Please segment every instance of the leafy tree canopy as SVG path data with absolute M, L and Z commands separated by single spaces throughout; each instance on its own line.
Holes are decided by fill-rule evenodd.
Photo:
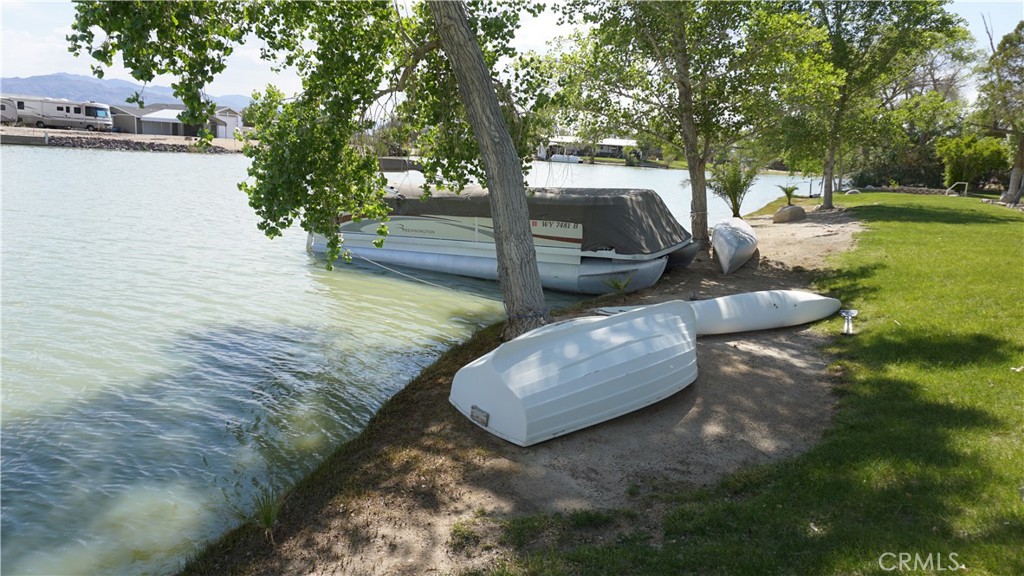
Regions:
M 384 181 L 379 172 L 376 151 L 370 146 L 354 146 L 358 138 L 397 114 L 404 129 L 417 135 L 428 185 L 459 190 L 472 180 L 487 184 L 477 145 L 456 90 L 456 82 L 425 5 L 417 5 L 409 15 L 399 14 L 394 3 L 386 1 L 341 2 L 211 1 L 135 1 L 125 2 L 86 1 L 76 4 L 77 15 L 69 41 L 74 54 L 89 54 L 99 62 L 93 72 L 100 77 L 119 54 L 134 77 L 145 84 L 161 73 L 178 78 L 171 87 L 189 108 L 182 120 L 202 125 L 215 107 L 203 90 L 221 70 L 235 47 L 256 37 L 267 43 L 261 57 L 280 66 L 294 68 L 302 80 L 302 93 L 290 97 L 272 86 L 256 93 L 247 114 L 256 127 L 250 137 L 260 144 L 245 146 L 244 153 L 252 159 L 248 181 L 239 185 L 260 218 L 259 227 L 271 238 L 298 221 L 303 229 L 327 236 L 330 262 L 342 252 L 336 218 L 343 212 L 383 221 L 379 233 L 386 234 L 387 209 L 383 203 Z M 536 13 L 540 7 L 524 0 L 502 3 L 470 2 L 469 25 L 480 40 L 486 63 L 493 68 L 504 64 L 509 72 L 495 76 L 496 90 L 525 168 L 535 141 L 528 111 L 538 104 L 539 81 L 533 66 L 518 64 L 509 44 L 522 12 Z
M 987 62 L 980 70 L 983 80 L 979 90 L 978 113 L 981 123 L 992 129 L 994 133 L 1008 136 L 1012 143 L 1013 151 L 1012 172 L 1008 189 L 1000 200 L 1010 203 L 1018 203 L 1024 193 L 1024 80 L 1024 19 L 1012 31 L 1003 37 Z
M 581 118 L 610 132 L 633 135 L 684 151 L 690 172 L 692 229 L 696 240 L 706 246 L 708 238 L 705 168 L 712 156 L 777 121 L 780 106 L 798 107 L 829 92 L 833 84 L 814 45 L 824 38 L 820 31 L 807 24 L 803 15 L 788 10 L 781 2 L 664 2 L 580 0 L 563 5 L 565 17 L 590 25 L 589 31 L 574 38 L 575 48 L 562 56 L 556 70 L 568 114 L 582 113 Z
M 896 0 L 885 2 L 867 2 L 810 0 L 795 3 L 795 8 L 808 15 L 812 23 L 827 33 L 823 56 L 828 60 L 838 80 L 834 100 L 820 99 L 817 106 L 806 107 L 785 120 L 783 134 L 786 138 L 787 160 L 791 165 L 806 166 L 818 157 L 825 180 L 823 206 L 832 208 L 832 185 L 837 162 L 866 139 L 872 138 L 874 129 L 881 125 L 881 89 L 895 78 L 906 75 L 943 36 L 954 33 L 959 23 L 957 18 L 943 9 L 944 0 Z

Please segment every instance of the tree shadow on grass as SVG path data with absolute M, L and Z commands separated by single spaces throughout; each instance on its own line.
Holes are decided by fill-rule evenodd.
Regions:
M 867 280 L 885 268 L 885 264 L 880 261 L 864 265 L 838 268 L 831 268 L 823 270 L 814 276 L 814 283 L 830 294 L 841 296 L 844 303 L 861 301 L 878 292 L 878 288 L 867 284 Z
M 895 328 L 862 338 L 863 342 L 853 343 L 848 347 L 840 342 L 839 347 L 848 349 L 859 358 L 867 359 L 872 365 L 913 364 L 929 368 L 955 367 L 971 365 L 987 365 L 1010 362 L 1024 353 L 1020 344 L 983 333 L 954 333 L 904 328 Z
M 870 566 L 884 552 L 964 552 L 968 543 L 959 534 L 957 522 L 962 505 L 983 497 L 986 483 L 978 481 L 995 473 L 979 456 L 955 448 L 957 434 L 998 429 L 1003 423 L 982 410 L 924 400 L 917 384 L 883 377 L 871 381 L 865 400 L 885 410 L 860 410 L 855 422 L 848 417 L 842 419 L 843 433 L 829 435 L 822 445 L 793 465 L 782 465 L 773 473 L 743 475 L 668 515 L 664 526 L 668 540 L 699 542 L 695 547 L 682 547 L 674 551 L 703 565 L 713 549 L 733 550 L 726 572 L 805 573 L 835 573 Z M 710 539 L 699 538 L 699 534 L 712 534 Z
M 967 205 L 960 208 L 952 208 L 936 206 L 911 205 L 895 203 L 882 205 L 878 204 L 852 207 L 850 210 L 857 219 L 868 222 L 896 222 L 919 223 L 962 224 L 990 224 L 1017 223 L 1021 222 L 1021 216 L 1008 211 L 1004 214 L 990 213 L 978 210 L 976 205 Z

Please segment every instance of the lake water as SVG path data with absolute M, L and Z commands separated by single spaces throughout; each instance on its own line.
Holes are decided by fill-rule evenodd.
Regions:
M 256 219 L 235 183 L 244 178 L 248 160 L 239 155 L 162 154 L 3 146 L 2 151 L 2 407 L 0 425 L 3 574 L 124 574 L 173 572 L 185 556 L 236 523 L 230 508 L 248 506 L 258 485 L 287 486 L 311 470 L 336 446 L 355 435 L 379 406 L 449 346 L 501 316 L 500 292 L 490 283 L 415 273 L 431 285 L 382 271 L 344 266 L 326 272 L 322 262 L 306 255 L 304 234 L 296 229 L 271 242 L 256 229 Z M 645 187 L 657 190 L 687 229 L 689 200 L 679 171 L 538 163 L 530 179 L 534 185 Z M 778 175 L 758 182 L 743 208 L 751 211 L 780 195 L 774 184 L 790 180 Z M 709 198 L 711 222 L 729 215 L 722 202 Z M 551 294 L 549 305 L 565 305 L 573 298 Z
M 659 194 L 675 217 L 689 231 L 691 227 L 690 214 L 691 197 L 687 171 L 652 168 L 627 168 L 622 166 L 535 162 L 527 179 L 528 185 L 536 187 L 581 187 L 636 188 L 652 189 Z M 783 195 L 778 185 L 798 185 L 797 194 L 805 196 L 811 193 L 820 193 L 821 188 L 819 180 L 781 174 L 763 174 L 758 176 L 741 205 L 741 213 L 745 214 L 758 210 Z M 731 216 L 731 212 L 727 204 L 708 191 L 708 222 L 710 226 Z M 400 182 L 422 183 L 422 174 L 410 173 L 403 176 L 389 174 L 392 180 Z

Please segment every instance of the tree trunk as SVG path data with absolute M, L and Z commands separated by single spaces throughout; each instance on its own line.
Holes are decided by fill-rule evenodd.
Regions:
M 706 162 L 701 154 L 690 154 L 688 145 L 686 153 L 691 191 L 691 231 L 694 241 L 703 251 L 710 247 L 710 241 L 706 185 Z
M 485 62 L 479 45 L 469 26 L 463 2 L 435 1 L 428 3 L 443 49 L 457 78 L 459 96 L 468 114 L 469 123 L 478 142 L 487 180 L 498 262 L 498 280 L 502 291 L 508 321 L 502 337 L 510 339 L 550 321 L 542 289 L 532 237 L 521 163 L 502 114 L 493 86 L 490 71 Z
M 837 176 L 833 191 L 838 193 L 842 193 L 843 189 L 843 166 L 842 155 L 840 155 L 836 161 L 836 168 L 834 176 Z
M 688 165 L 691 193 L 691 231 L 694 241 L 702 251 L 711 247 L 708 224 L 706 176 L 705 178 L 706 159 L 700 146 L 694 111 L 692 81 L 690 74 L 690 58 L 688 40 L 685 27 L 680 27 L 675 43 L 674 54 L 676 73 L 676 85 L 680 110 L 679 117 L 681 137 Z
M 1015 159 L 1011 173 L 1010 183 L 1006 192 L 1001 196 L 1000 201 L 1010 204 L 1015 204 L 1020 202 L 1024 191 L 1024 132 L 1021 132 L 1017 138 Z
M 821 195 L 822 201 L 821 208 L 826 209 L 834 209 L 833 196 L 836 159 L 839 152 L 841 139 L 840 134 L 841 119 L 845 111 L 845 105 L 847 98 L 846 94 L 841 94 L 831 117 L 828 135 L 828 148 L 823 168 L 823 187 Z
M 830 209 L 834 208 L 833 201 L 833 182 L 836 152 L 839 143 L 830 143 L 824 163 L 823 172 L 823 187 L 821 196 L 823 209 Z

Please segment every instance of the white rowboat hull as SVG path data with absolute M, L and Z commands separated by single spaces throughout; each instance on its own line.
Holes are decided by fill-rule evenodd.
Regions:
M 450 402 L 463 414 L 480 427 L 514 444 L 527 446 L 588 427 L 644 407 L 674 394 L 692 383 L 697 377 L 695 339 L 692 329 L 696 320 L 692 307 L 683 301 L 672 301 L 606 317 L 584 317 L 539 328 L 502 345 L 459 370 L 453 381 Z
M 695 311 L 695 331 L 698 336 L 781 328 L 817 321 L 836 313 L 842 305 L 839 300 L 807 292 L 792 290 L 772 290 L 737 294 L 711 299 L 685 302 Z M 600 314 L 617 314 L 644 308 L 640 307 L 608 307 L 596 309 Z
M 757 237 L 752 227 L 740 218 L 731 218 L 716 225 L 713 230 L 712 241 L 715 257 L 718 261 L 724 274 L 729 274 L 737 270 L 751 258 L 757 249 Z

